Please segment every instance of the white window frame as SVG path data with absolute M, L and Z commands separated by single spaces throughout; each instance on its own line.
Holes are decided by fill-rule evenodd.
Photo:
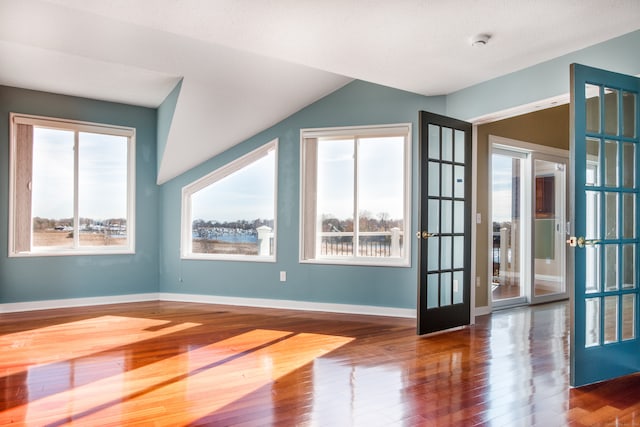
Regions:
M 412 123 L 407 123 L 379 125 L 300 129 L 300 230 L 299 263 L 322 264 L 372 266 L 403 267 L 411 266 L 411 195 L 411 188 L 412 172 L 411 168 L 412 148 Z M 316 218 L 307 213 L 307 207 L 312 199 L 316 198 L 316 188 L 308 188 L 310 179 L 307 175 L 307 162 L 313 161 L 307 152 L 305 140 L 309 139 L 330 138 L 340 138 L 384 137 L 382 136 L 404 136 L 404 177 L 403 181 L 404 193 L 403 220 L 404 218 L 403 243 L 403 254 L 399 257 L 367 257 L 355 255 L 351 256 L 329 256 L 317 254 L 316 230 L 317 230 Z M 354 178 L 354 197 L 358 191 L 355 176 Z M 357 216 L 354 220 L 354 225 L 358 223 Z M 310 239 L 307 234 L 314 234 Z M 354 241 L 357 234 L 354 230 Z M 310 250 L 314 254 L 307 254 Z
M 10 175 L 8 253 L 8 257 L 61 256 L 94 255 L 135 254 L 135 195 L 136 181 L 135 166 L 136 162 L 135 153 L 135 142 L 136 132 L 135 128 L 41 116 L 14 113 L 10 113 L 10 159 L 9 163 Z M 83 132 L 125 137 L 128 139 L 127 146 L 127 241 L 125 245 L 102 246 L 79 246 L 71 248 L 49 247 L 33 247 L 33 233 L 31 233 L 30 251 L 20 251 L 15 248 L 16 238 L 15 233 L 17 217 L 16 206 L 16 195 L 18 191 L 16 187 L 16 176 L 19 166 L 17 162 L 17 132 L 16 128 L 18 124 L 44 128 L 65 130 L 74 132 L 76 141 L 79 132 Z M 79 230 L 78 203 L 74 203 L 74 230 Z M 74 173 L 77 183 L 78 169 L 77 159 L 74 163 Z M 77 186 L 74 192 L 74 199 L 77 199 Z M 28 219 L 32 222 L 32 218 Z
M 181 259 L 264 262 L 276 262 L 277 246 L 278 176 L 278 140 L 277 138 L 230 162 L 182 188 L 181 209 Z M 272 231 L 273 237 L 273 254 L 268 256 L 254 255 L 199 253 L 192 253 L 192 211 L 191 196 L 195 193 L 238 171 L 260 159 L 266 156 L 273 151 L 275 159 L 274 172 L 274 209 L 273 216 L 274 226 Z

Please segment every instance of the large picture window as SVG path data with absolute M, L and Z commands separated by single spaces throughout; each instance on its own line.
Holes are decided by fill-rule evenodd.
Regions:
M 43 117 L 11 114 L 10 173 L 11 186 L 9 256 L 60 255 L 114 253 L 134 253 L 135 149 L 135 129 Z
M 405 232 L 409 226 L 410 198 L 410 152 L 411 124 L 383 126 L 335 128 L 329 129 L 306 129 L 301 131 L 302 178 L 301 261 L 307 262 L 409 266 L 410 242 Z
M 277 140 L 274 140 L 196 181 L 184 187 L 182 191 L 182 258 L 258 261 L 275 261 L 276 211 Z

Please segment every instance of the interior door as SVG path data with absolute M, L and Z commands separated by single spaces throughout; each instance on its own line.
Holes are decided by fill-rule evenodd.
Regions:
M 639 241 L 638 237 L 639 147 L 638 128 L 640 110 L 639 101 L 640 84 L 637 78 L 575 64 L 571 68 L 571 127 L 572 131 L 571 164 L 573 170 L 570 188 L 572 192 L 573 235 L 568 241 L 573 259 L 574 290 L 571 329 L 571 385 L 580 386 L 640 371 L 640 351 L 638 306 L 639 302 L 638 271 Z
M 470 324 L 470 256 L 471 146 L 472 127 L 469 123 L 427 112 L 420 112 L 420 222 L 417 236 L 419 241 L 418 320 L 418 334 L 425 334 Z

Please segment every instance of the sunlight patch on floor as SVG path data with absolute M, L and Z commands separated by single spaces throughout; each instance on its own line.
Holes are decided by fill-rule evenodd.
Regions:
M 165 320 L 107 315 L 92 318 L 13 333 L 0 336 L 0 375 L 7 376 L 26 371 L 29 366 L 56 363 L 74 358 L 78 358 L 105 351 L 138 342 L 163 336 L 201 325 L 199 323 L 187 322 L 172 325 L 170 321 Z M 131 329 L 137 329 L 136 333 L 131 333 Z
M 260 329 L 241 334 L 203 347 L 183 349 L 182 353 L 137 368 L 127 367 L 126 354 L 120 351 L 114 353 L 112 358 L 93 358 L 89 368 L 98 374 L 102 369 L 100 363 L 112 375 L 53 394 L 47 395 L 26 405 L 14 407 L 0 415 L 0 420 L 16 419 L 35 425 L 44 420 L 58 419 L 53 425 L 75 422 L 82 424 L 106 423 L 123 424 L 147 421 L 151 418 L 161 416 L 163 420 L 170 424 L 172 419 L 182 424 L 193 422 L 243 397 L 351 341 L 348 337 Z M 82 378 L 82 365 L 76 363 L 72 368 L 81 370 L 71 376 Z M 126 370 L 117 373 L 113 363 L 122 365 Z M 167 402 L 149 406 L 147 402 Z

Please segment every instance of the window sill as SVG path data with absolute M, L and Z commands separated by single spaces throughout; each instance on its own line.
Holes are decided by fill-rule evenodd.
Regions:
M 262 256 L 240 255 L 207 254 L 184 254 L 181 256 L 181 260 L 209 261 L 221 261 L 248 262 L 271 263 L 275 263 L 277 259 L 273 256 L 267 257 Z
M 40 257 L 63 256 L 83 256 L 106 255 L 135 255 L 135 250 L 128 248 L 115 248 L 111 250 L 92 250 L 88 249 L 74 250 L 39 250 L 28 252 L 17 252 L 19 253 L 9 252 L 9 258 L 23 258 Z
M 368 260 L 360 258 L 356 259 L 352 258 L 348 259 L 330 258 L 320 258 L 316 259 L 299 259 L 301 264 L 337 265 L 352 266 L 377 267 L 384 267 L 407 268 L 411 267 L 410 261 L 403 258 L 398 258 L 384 262 L 377 259 Z

